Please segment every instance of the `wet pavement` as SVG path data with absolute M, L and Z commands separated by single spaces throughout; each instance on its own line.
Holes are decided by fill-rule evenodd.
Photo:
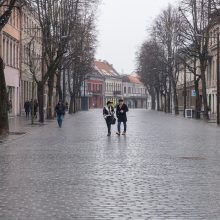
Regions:
M 145 110 L 133 110 L 129 111 L 128 132 L 126 137 L 113 135 L 107 138 L 107 130 L 104 123 L 101 110 L 94 110 L 87 112 L 81 112 L 65 121 L 63 128 L 59 129 L 55 122 L 50 123 L 42 127 L 35 128 L 15 140 L 8 140 L 0 145 L 0 220 L 70 220 L 75 219 L 85 220 L 89 219 L 100 220 L 114 219 L 119 220 L 172 219 L 172 220 L 220 219 L 220 128 L 200 121 L 190 120 Z M 117 130 L 115 125 L 113 131 Z

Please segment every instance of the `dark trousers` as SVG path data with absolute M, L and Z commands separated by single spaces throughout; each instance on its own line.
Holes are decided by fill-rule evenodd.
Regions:
M 109 135 L 111 132 L 111 120 L 108 120 L 107 118 L 106 122 L 108 130 Z
M 118 122 L 118 131 L 120 134 L 121 130 L 121 123 L 123 123 L 124 127 L 124 132 L 128 131 L 127 130 L 127 125 L 126 121 L 122 121 L 124 122 Z
M 58 115 L 57 116 L 57 120 L 59 127 L 62 127 L 63 117 L 64 116 L 60 114 Z
M 26 117 L 29 117 L 29 111 L 26 111 Z

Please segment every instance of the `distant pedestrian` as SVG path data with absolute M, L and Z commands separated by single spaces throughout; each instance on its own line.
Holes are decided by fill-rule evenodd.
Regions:
M 38 103 L 36 99 L 34 101 L 34 117 L 37 118 L 38 107 Z
M 55 110 L 57 117 L 57 121 L 60 128 L 62 127 L 63 118 L 65 114 L 65 106 L 61 100 L 60 100 L 57 105 L 56 104 Z
M 67 112 L 69 108 L 69 104 L 66 100 L 65 107 L 65 108 Z
M 30 111 L 30 106 L 31 108 L 30 103 L 28 100 L 24 103 L 25 114 L 26 112 L 26 117 L 29 117 Z
M 126 104 L 125 105 L 123 99 L 120 99 L 116 109 L 116 114 L 118 121 L 118 132 L 115 134 L 120 135 L 121 133 L 121 124 L 122 122 L 124 126 L 124 130 L 122 134 L 123 135 L 125 135 L 127 130 L 127 115 L 126 113 L 128 112 L 128 108 Z
M 111 126 L 114 122 L 113 121 L 115 120 L 114 115 L 115 112 L 114 111 L 113 103 L 114 102 L 108 101 L 106 106 L 103 109 L 103 116 L 106 121 L 107 129 L 108 127 L 108 132 L 107 136 L 111 136 Z
M 9 114 L 10 113 L 12 113 L 12 101 L 10 99 L 8 102 L 8 106 L 7 106 Z

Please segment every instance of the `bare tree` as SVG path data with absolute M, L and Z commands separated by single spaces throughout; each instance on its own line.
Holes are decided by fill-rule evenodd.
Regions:
M 75 36 L 73 40 L 70 45 L 70 50 L 73 55 L 72 60 L 72 64 L 68 70 L 68 87 L 71 99 L 70 100 L 70 104 L 69 113 L 75 113 L 79 108 L 79 99 L 81 95 L 81 87 L 86 75 L 91 71 L 93 60 L 94 62 L 94 56 L 96 45 L 95 21 L 95 7 L 93 12 L 90 7 L 90 11 L 87 5 L 85 5 L 84 12 L 81 13 L 77 20 L 77 24 L 75 27 Z
M 74 41 L 76 34 L 74 33 L 75 27 L 77 24 L 79 15 L 83 13 L 83 10 L 85 6 L 89 9 L 91 6 L 97 2 L 97 0 L 90 1 L 88 0 L 53 0 L 55 1 L 47 0 L 35 0 L 36 6 L 37 6 L 40 24 L 42 31 L 43 50 L 42 55 L 43 65 L 42 74 L 42 81 L 38 83 L 38 93 L 40 116 L 40 121 L 44 120 L 43 116 L 44 116 L 43 112 L 44 100 L 43 101 L 44 86 L 47 82 L 48 86 L 48 95 L 47 118 L 53 118 L 53 104 L 52 99 L 55 86 L 57 72 L 63 60 L 64 56 L 68 51 L 68 47 L 70 46 L 70 41 Z M 57 76 L 59 77 L 59 73 Z
M 137 71 L 146 87 L 147 87 L 148 91 L 152 98 L 152 109 L 155 110 L 156 108 L 156 102 L 157 104 L 157 111 L 161 110 L 160 102 L 161 94 L 162 94 L 166 95 L 167 91 L 167 78 L 165 61 L 164 56 L 164 52 L 161 48 L 155 41 L 156 40 L 150 39 L 152 40 L 145 41 L 142 45 L 140 50 L 137 54 Z
M 32 100 L 31 104 L 32 104 L 31 108 L 32 110 L 31 112 L 32 124 L 34 124 L 34 105 L 35 93 L 34 95 L 37 86 L 41 79 L 40 72 L 41 74 L 41 54 L 38 53 L 40 53 L 42 48 L 40 47 L 39 46 L 39 38 L 37 35 L 39 28 L 35 28 L 33 37 L 31 35 L 29 40 L 25 45 L 26 50 L 24 52 L 28 54 L 24 54 L 24 63 L 28 69 L 27 71 L 29 71 L 32 76 Z
M 7 90 L 4 72 L 4 62 L 2 57 L 0 55 L 0 135 L 5 134 L 6 134 L 9 132 L 8 113 L 8 103 Z M 8 22 L 11 15 L 12 11 L 16 5 L 18 1 L 16 0 L 9 0 L 11 1 L 5 0 L 0 0 L 0 10 L 1 8 L 0 17 L 0 32 Z
M 167 68 L 168 78 L 169 76 L 168 93 L 168 112 L 171 112 L 171 94 L 173 94 L 173 98 L 174 108 L 175 114 L 179 114 L 178 101 L 177 91 L 178 73 L 178 63 L 176 63 L 177 59 L 176 59 L 178 51 L 182 45 L 183 41 L 183 39 L 181 36 L 181 32 L 183 28 L 182 22 L 177 9 L 172 7 L 170 4 L 167 9 L 163 11 L 162 12 L 155 21 L 155 23 L 153 26 L 153 35 L 158 43 L 164 49 L 166 57 Z
M 66 52 L 66 47 L 72 35 L 71 31 L 72 31 L 74 24 L 76 15 L 76 11 L 78 11 L 79 4 L 81 4 L 79 0 L 72 1 L 68 0 L 53 0 L 55 1 L 47 0 L 35 0 L 36 5 L 39 18 L 39 21 L 42 32 L 42 80 L 38 82 L 38 99 L 39 105 L 40 121 L 43 122 L 44 120 L 44 89 L 46 82 L 48 85 L 48 108 L 47 114 L 48 118 L 53 118 L 53 105 L 52 100 L 54 88 L 56 72 L 62 60 L 63 56 Z
M 211 17 L 212 10 L 215 10 L 219 5 L 219 1 L 211 0 L 182 0 L 181 2 L 180 9 L 179 9 L 186 28 L 182 33 L 182 36 L 186 39 L 185 44 L 185 54 L 193 60 L 198 60 L 198 64 L 199 70 L 196 71 L 194 79 L 195 83 L 195 88 L 197 93 L 197 102 L 196 111 L 200 113 L 201 106 L 199 103 L 199 93 L 198 86 L 201 78 L 202 90 L 202 94 L 204 109 L 204 119 L 209 119 L 208 110 L 209 110 L 207 101 L 206 72 L 208 62 L 209 58 L 209 51 L 208 53 L 209 45 L 209 37 L 210 39 L 209 33 L 210 29 L 213 24 Z M 196 70 L 197 63 L 194 64 L 194 70 Z

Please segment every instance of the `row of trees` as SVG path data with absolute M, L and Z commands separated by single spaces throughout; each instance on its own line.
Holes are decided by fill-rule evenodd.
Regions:
M 96 47 L 96 41 L 95 18 L 98 0 L 33 0 L 29 2 L 25 1 L 25 4 L 35 9 L 39 22 L 39 27 L 35 28 L 41 30 L 42 56 L 40 59 L 36 55 L 35 46 L 38 35 L 33 35 L 28 44 L 29 57 L 28 64 L 30 71 L 37 86 L 37 90 L 39 107 L 39 121 L 44 123 L 44 96 L 46 85 L 47 87 L 48 98 L 47 109 L 47 119 L 53 119 L 53 102 L 54 88 L 56 84 L 57 98 L 62 99 L 66 98 L 61 87 L 61 77 L 62 73 L 66 75 L 62 78 L 68 79 L 67 87 L 71 96 L 70 109 L 70 113 L 76 112 L 77 107 L 76 105 L 78 96 L 80 96 L 80 89 L 86 75 L 90 69 L 93 60 Z M 7 99 L 7 93 L 4 75 L 3 60 L 0 58 L 0 89 L 0 134 L 8 132 Z M 4 26 L 7 22 L 14 7 L 22 7 L 20 0 L 11 0 L 7 6 L 7 10 L 5 12 L 0 18 L 0 25 Z M 41 77 L 37 77 L 37 66 L 41 61 Z
M 199 91 L 199 84 L 201 81 L 202 87 L 202 94 L 204 109 L 204 118 L 208 120 L 208 109 L 206 83 L 206 71 L 209 58 L 209 50 L 210 28 L 218 21 L 211 16 L 215 14 L 215 18 L 219 16 L 219 10 L 220 2 L 217 0 L 181 0 L 178 7 L 174 7 L 171 5 L 158 16 L 150 29 L 150 36 L 142 45 L 137 54 L 137 68 L 139 73 L 149 92 L 152 97 L 152 108 L 155 109 L 155 103 L 157 99 L 157 109 L 167 112 L 171 112 L 171 98 L 173 101 L 175 114 L 179 114 L 179 110 L 177 90 L 177 84 L 180 70 L 186 69 L 194 75 L 194 82 L 196 94 L 196 106 L 197 118 L 200 118 L 201 105 Z M 162 97 L 165 102 L 162 110 L 159 101 Z

